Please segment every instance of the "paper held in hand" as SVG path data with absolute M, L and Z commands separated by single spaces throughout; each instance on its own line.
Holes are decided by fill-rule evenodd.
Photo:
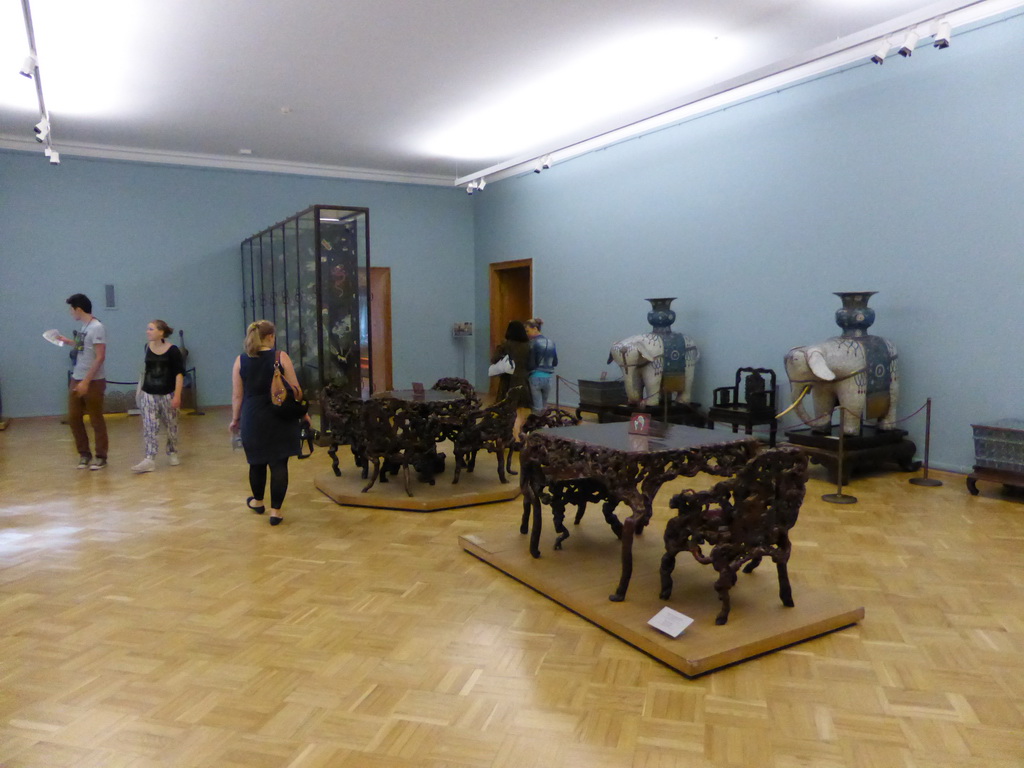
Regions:
M 56 329 L 51 329 L 46 331 L 42 333 L 43 338 L 53 344 L 59 346 L 63 346 L 64 344 L 59 338 L 59 331 Z

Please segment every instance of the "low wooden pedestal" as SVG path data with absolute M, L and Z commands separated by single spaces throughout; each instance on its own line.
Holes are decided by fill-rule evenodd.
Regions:
M 476 468 L 473 472 L 462 471 L 458 485 L 452 483 L 454 462 L 449 459 L 443 472 L 435 476 L 433 485 L 418 481 L 414 475 L 411 483 L 412 497 L 406 494 L 401 476 L 391 475 L 386 483 L 378 482 L 367 492 L 361 492 L 368 481 L 362 477 L 360 468 L 356 466 L 347 447 L 338 452 L 341 476 L 337 476 L 329 469 L 314 476 L 315 487 L 340 505 L 424 512 L 431 512 L 460 507 L 509 501 L 521 495 L 518 475 L 510 475 L 507 483 L 501 484 L 497 475 L 496 455 L 483 451 L 479 452 Z M 450 442 L 438 446 L 444 451 L 451 452 Z M 519 464 L 517 456 L 512 464 Z
M 978 495 L 977 481 L 980 480 L 998 483 L 1018 489 L 1024 490 L 1024 473 L 997 469 L 974 465 L 972 473 L 967 477 L 966 482 L 968 490 L 971 495 Z
M 871 468 L 887 463 L 896 463 L 903 471 L 914 472 L 920 468 L 921 462 L 913 460 L 917 450 L 915 443 L 907 439 L 905 430 L 881 430 L 866 425 L 860 435 L 844 436 L 843 476 L 842 481 L 845 485 L 854 471 L 864 468 Z M 811 462 L 826 467 L 832 482 L 838 482 L 839 428 L 835 426 L 830 433 L 804 428 L 785 432 L 789 442 L 807 453 Z
M 660 600 L 660 561 L 665 548 L 656 530 L 635 539 L 633 551 L 636 566 L 629 595 L 622 603 L 607 600 L 618 577 L 619 543 L 597 514 L 577 525 L 562 551 L 545 550 L 541 559 L 533 559 L 528 550 L 526 537 L 514 531 L 461 535 L 461 548 L 686 676 L 693 677 L 852 625 L 864 618 L 864 608 L 844 594 L 816 588 L 802 578 L 799 568 L 799 550 L 795 550 L 790 566 L 795 607 L 785 608 L 779 600 L 776 570 L 769 561 L 750 574 L 742 574 L 730 593 L 732 606 L 727 625 L 714 624 L 720 605 L 714 586 L 717 575 L 711 567 L 698 564 L 689 555 L 678 559 L 671 599 Z M 666 605 L 695 619 L 680 637 L 671 638 L 646 623 Z

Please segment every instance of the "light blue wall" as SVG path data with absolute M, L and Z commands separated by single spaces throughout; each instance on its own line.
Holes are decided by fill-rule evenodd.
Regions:
M 970 423 L 1024 413 L 1020 395 L 1024 224 L 1024 110 L 1019 73 L 1024 71 L 1024 20 L 1018 18 L 957 36 L 948 51 L 919 48 L 911 59 L 858 67 L 562 164 L 549 171 L 495 183 L 473 198 L 451 189 L 88 160 L 65 155 L 59 168 L 50 167 L 38 153 L 0 152 L 0 377 L 6 417 L 62 413 L 67 354 L 40 339 L 45 328 L 72 329 L 63 299 L 79 290 L 101 302 L 104 283 L 117 285 L 119 309 L 100 315 L 110 330 L 110 379 L 134 379 L 146 321 L 158 316 L 185 330 L 207 405 L 229 401 L 228 371 L 240 339 L 238 241 L 314 202 L 369 207 L 373 264 L 392 267 L 395 384 L 461 373 L 464 353 L 470 361 L 470 379 L 486 382 L 487 333 L 487 264 L 510 259 L 534 259 L 534 307 L 560 348 L 560 373 L 569 380 L 599 376 L 611 341 L 646 329 L 647 296 L 676 296 L 677 329 L 696 337 L 703 351 L 694 397 L 707 405 L 712 387 L 729 382 L 738 365 L 763 365 L 779 370 L 786 349 L 836 334 L 834 290 L 877 290 L 875 332 L 900 346 L 904 385 L 902 416 L 908 416 L 930 397 L 935 401 L 931 459 L 936 467 L 965 470 L 973 463 Z M 475 318 L 478 334 L 467 343 L 451 340 L 451 323 Z M 923 447 L 923 414 L 904 424 Z
M 369 207 L 371 264 L 392 269 L 393 367 L 396 387 L 462 373 L 463 353 L 473 359 L 472 340 L 452 340 L 451 323 L 473 318 L 474 304 L 472 213 L 469 197 L 455 189 L 79 159 L 64 153 L 60 167 L 51 167 L 39 153 L 0 152 L 0 374 L 5 417 L 63 414 L 68 351 L 47 344 L 39 334 L 52 327 L 68 335 L 73 328 L 64 300 L 79 290 L 90 296 L 109 332 L 107 379 L 129 381 L 137 379 L 146 323 L 157 316 L 182 330 L 198 372 L 203 405 L 230 402 L 230 367 L 242 340 L 239 241 L 315 203 Z M 107 312 L 102 309 L 105 284 L 116 285 L 118 309 Z
M 1024 414 L 1021 295 L 1024 288 L 1024 19 L 1018 18 L 956 36 L 949 50 L 918 49 L 908 61 L 895 56 L 880 67 L 869 63 L 558 165 L 551 170 L 494 183 L 475 197 L 477 284 L 486 292 L 488 263 L 533 258 L 535 311 L 560 349 L 560 374 L 573 381 L 618 371 L 604 365 L 611 341 L 647 330 L 645 297 L 676 296 L 677 329 L 695 337 L 703 351 L 693 397 L 707 406 L 713 387 L 729 384 L 738 365 L 773 367 L 785 381 L 782 359 L 788 348 L 837 335 L 835 290 L 878 290 L 871 302 L 878 318 L 870 332 L 890 338 L 900 349 L 903 378 L 902 419 L 933 398 L 932 466 L 965 471 L 973 463 L 972 422 Z M 903 424 L 923 452 L 924 413 Z M 476 321 L 486 339 L 488 297 L 479 295 Z M 485 349 L 478 349 L 477 380 L 485 378 Z

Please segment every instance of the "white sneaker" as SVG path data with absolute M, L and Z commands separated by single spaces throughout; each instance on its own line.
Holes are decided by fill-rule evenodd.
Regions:
M 153 459 L 147 457 L 131 468 L 132 472 L 137 473 L 144 473 L 154 471 L 156 467 L 156 465 Z
M 173 452 L 169 454 L 169 464 L 172 466 L 177 466 L 181 464 L 179 456 L 177 452 Z

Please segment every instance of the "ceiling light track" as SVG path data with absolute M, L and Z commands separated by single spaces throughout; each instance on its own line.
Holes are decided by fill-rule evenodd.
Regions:
M 34 127 L 35 140 L 44 145 L 44 156 L 48 158 L 50 163 L 58 166 L 60 162 L 60 153 L 53 149 L 51 141 L 52 135 L 50 118 L 45 102 L 37 52 L 29 0 L 21 0 L 29 49 L 19 74 L 34 80 L 39 108 L 40 120 Z
M 521 156 L 456 179 L 453 185 L 465 187 L 470 194 L 483 188 L 484 178 L 492 182 L 531 171 L 539 173 L 556 162 L 561 162 L 755 97 L 866 59 L 881 65 L 892 48 L 894 39 L 900 41 L 899 54 L 908 59 L 922 36 L 934 36 L 933 47 L 940 49 L 949 47 L 953 28 L 979 22 L 1024 6 L 1024 0 L 943 0 L 914 13 L 903 16 L 815 50 L 798 60 L 783 61 L 699 94 L 684 105 L 601 134 L 577 141 L 539 155 Z

